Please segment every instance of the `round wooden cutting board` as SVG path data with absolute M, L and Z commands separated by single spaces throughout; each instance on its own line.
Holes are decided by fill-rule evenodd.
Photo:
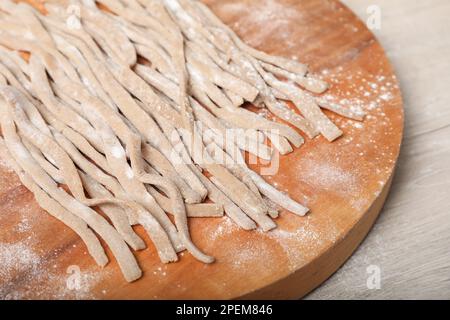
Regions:
M 329 98 L 348 107 L 359 105 L 369 114 L 364 122 L 352 121 L 326 112 L 344 132 L 343 137 L 331 144 L 321 137 L 311 140 L 291 154 L 281 157 L 277 175 L 264 177 L 271 183 L 311 209 L 310 215 L 302 218 L 284 211 L 276 221 L 279 227 L 271 232 L 242 231 L 227 218 L 190 219 L 190 227 L 194 241 L 205 252 L 216 257 L 217 261 L 209 266 L 196 261 L 189 253 L 181 253 L 179 262 L 165 265 L 160 262 L 153 246 L 141 228 L 136 228 L 148 245 L 148 249 L 135 253 L 145 276 L 131 285 L 124 280 L 114 259 L 103 269 L 97 266 L 86 251 L 86 247 L 72 231 L 40 209 L 30 192 L 23 186 L 4 160 L 0 162 L 0 298 L 13 299 L 28 298 L 51 299 L 204 299 L 257 298 L 300 298 L 319 285 L 341 266 L 363 239 L 373 224 L 387 196 L 400 147 L 403 127 L 403 113 L 401 95 L 394 72 L 380 45 L 365 25 L 345 6 L 334 0 L 207 0 L 207 4 L 250 45 L 269 53 L 301 60 L 309 64 L 312 70 L 330 83 L 332 87 L 328 94 Z

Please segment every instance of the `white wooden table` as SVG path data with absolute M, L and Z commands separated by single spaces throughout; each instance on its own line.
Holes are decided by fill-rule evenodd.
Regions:
M 366 9 L 371 5 L 378 5 L 381 10 L 381 29 L 372 31 L 378 36 L 394 66 L 401 83 L 406 115 L 404 141 L 392 190 L 378 221 L 366 239 L 355 253 L 337 273 L 306 298 L 313 299 L 450 299 L 450 1 L 446 0 L 342 0 L 366 22 L 369 16 Z M 372 270 L 380 270 L 380 289 L 369 289 L 367 283 L 377 273 Z

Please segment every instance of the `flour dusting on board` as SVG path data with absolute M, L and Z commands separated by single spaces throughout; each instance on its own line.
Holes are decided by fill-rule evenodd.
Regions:
M 244 241 L 238 244 L 236 243 L 233 244 L 235 245 L 232 251 L 231 260 L 232 258 L 231 267 L 234 269 L 239 270 L 244 272 L 248 272 L 255 268 L 254 264 L 256 260 L 258 263 L 258 271 L 263 270 L 270 275 L 271 270 L 277 265 L 273 261 L 277 255 L 277 254 L 266 242 L 262 241 L 254 243 L 255 242 L 246 242 Z
M 27 271 L 36 272 L 40 262 L 39 256 L 34 252 L 26 245 L 22 243 L 15 243 L 11 244 L 5 243 L 0 243 L 0 278 L 2 282 L 6 282 L 11 281 L 15 274 L 25 272 Z M 0 294 L 1 292 L 1 286 L 0 288 Z
M 0 300 L 37 299 L 93 299 L 97 298 L 92 292 L 93 288 L 108 276 L 108 270 L 104 270 L 94 267 L 96 271 L 90 270 L 86 270 L 75 265 L 68 268 L 60 268 L 56 263 L 49 267 L 49 260 L 52 252 L 40 251 L 34 251 L 28 237 L 22 241 L 14 243 L 0 243 Z M 16 279 L 20 279 L 19 284 L 15 285 Z M 55 250 L 53 254 L 58 255 L 58 250 Z M 75 272 L 71 272 L 69 268 L 74 268 Z
M 303 174 L 302 175 L 302 179 L 321 188 L 322 190 L 335 191 L 346 194 L 355 192 L 358 190 L 357 181 L 353 173 L 347 170 L 345 170 L 331 163 L 325 163 L 323 162 L 319 163 L 312 161 L 305 161 L 301 163 L 305 165 Z
M 21 185 L 20 181 L 12 168 L 13 167 L 10 167 L 8 162 L 6 161 L 0 156 L 0 176 L 1 174 L 2 178 L 0 181 L 0 192 L 6 192 L 15 188 Z
M 245 25 L 238 22 L 237 21 L 233 27 L 240 30 L 244 34 L 248 33 L 251 29 L 257 29 L 258 33 L 252 33 L 252 38 L 248 40 L 248 45 L 255 47 L 261 46 L 271 38 L 275 36 L 279 37 L 285 47 L 293 47 L 297 45 L 301 39 L 293 38 L 288 30 L 288 25 L 292 24 L 292 20 L 298 19 L 301 13 L 294 7 L 292 7 L 287 4 L 283 4 L 275 0 L 262 0 L 264 1 L 251 2 L 239 1 L 223 5 L 224 10 L 235 16 L 245 17 Z
M 299 249 L 299 243 L 312 243 L 317 247 L 321 245 L 324 240 L 319 233 L 312 228 L 302 226 L 294 231 L 287 231 L 280 228 L 270 231 L 267 235 L 270 239 L 277 242 L 282 248 L 288 260 L 289 264 L 288 266 L 290 270 L 295 270 L 305 259 L 306 253 Z
M 18 224 L 16 228 L 16 230 L 20 233 L 24 233 L 30 231 L 32 229 L 32 225 L 30 224 L 30 220 L 27 218 L 22 218 L 22 219 Z
M 313 221 L 315 217 L 307 216 L 303 224 L 295 229 L 293 230 L 286 230 L 281 227 L 264 234 L 269 238 L 277 243 L 281 246 L 288 261 L 288 266 L 289 270 L 294 271 L 296 270 L 311 257 L 311 253 L 326 247 L 337 240 L 340 233 L 334 222 L 327 218 L 321 220 L 322 228 L 318 228 Z M 322 230 L 328 230 L 325 234 Z
M 239 229 L 236 225 L 229 217 L 225 216 L 222 220 L 216 227 L 210 235 L 209 238 L 213 241 L 219 239 L 224 235 L 230 234 L 231 233 L 236 230 L 240 230 Z

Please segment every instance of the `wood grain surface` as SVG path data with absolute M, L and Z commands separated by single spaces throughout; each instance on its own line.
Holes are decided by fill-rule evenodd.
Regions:
M 368 237 L 347 263 L 322 286 L 307 297 L 313 299 L 450 299 L 450 91 L 450 41 L 449 28 L 450 2 L 446 0 L 423 0 L 419 1 L 397 0 L 344 0 L 343 2 L 356 12 L 365 22 L 368 18 L 367 7 L 377 5 L 381 10 L 381 28 L 374 31 L 386 50 L 399 78 L 405 105 L 405 136 L 391 193 L 380 217 Z M 366 285 L 369 274 L 366 267 L 377 265 L 381 271 L 381 285 L 379 289 L 369 290 Z
M 301 60 L 310 64 L 312 70 L 331 83 L 330 97 L 348 106 L 359 104 L 369 113 L 363 124 L 328 113 L 344 132 L 344 137 L 331 144 L 322 137 L 307 141 L 305 145 L 288 156 L 281 157 L 278 174 L 266 178 L 280 189 L 311 208 L 311 214 L 302 218 L 283 211 L 277 221 L 279 228 L 268 233 L 241 231 L 226 218 L 214 219 L 191 219 L 190 224 L 194 241 L 206 252 L 215 256 L 218 261 L 210 266 L 198 262 L 187 253 L 182 254 L 178 263 L 163 265 L 159 261 L 153 247 L 141 228 L 137 228 L 150 247 L 135 254 L 144 272 L 143 278 L 130 285 L 124 281 L 114 260 L 104 269 L 98 268 L 87 254 L 84 246 L 74 233 L 41 210 L 4 161 L 0 167 L 0 227 L 0 297 L 17 299 L 24 298 L 85 298 L 89 299 L 140 298 L 298 298 L 316 287 L 343 263 L 366 234 L 376 218 L 387 195 L 399 150 L 403 127 L 402 99 L 396 78 L 382 48 L 365 26 L 353 13 L 337 1 L 296 0 L 266 0 L 262 6 L 261 1 L 209 0 L 207 4 L 249 44 L 267 52 Z M 81 286 L 73 286 L 74 280 L 81 280 Z

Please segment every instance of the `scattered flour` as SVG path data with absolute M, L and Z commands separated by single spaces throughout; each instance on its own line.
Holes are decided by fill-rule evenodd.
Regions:
M 282 248 L 289 261 L 289 265 L 288 266 L 290 270 L 295 270 L 305 259 L 305 252 L 304 252 L 298 248 L 298 243 L 307 241 L 309 242 L 313 242 L 319 245 L 322 240 L 319 234 L 313 230 L 303 227 L 301 227 L 295 231 L 288 231 L 282 230 L 278 228 L 267 233 L 267 236 L 274 241 L 276 241 Z
M 242 271 L 247 272 L 255 271 L 255 261 L 259 262 L 257 263 L 258 272 L 263 271 L 269 274 L 274 267 L 273 259 L 276 256 L 273 250 L 267 243 L 263 241 L 254 243 L 255 242 L 246 242 L 244 241 L 239 243 L 235 242 L 233 245 L 233 249 L 231 259 L 231 267 Z
M 48 258 L 43 258 L 48 256 L 49 252 L 42 251 L 40 252 L 33 250 L 32 238 L 28 237 L 20 242 L 12 243 L 0 243 L 0 300 L 37 299 L 95 299 L 96 297 L 92 292 L 93 288 L 109 275 L 109 271 L 94 266 L 92 270 L 84 270 L 77 266 L 70 266 L 70 268 L 75 267 L 76 273 L 69 272 L 69 269 L 65 270 L 58 270 L 58 264 L 48 265 Z M 70 283 L 74 278 L 76 282 L 76 286 L 71 286 Z M 58 256 L 59 251 L 55 250 L 53 255 Z M 16 282 L 16 278 L 21 280 Z
M 209 236 L 209 238 L 213 241 L 219 239 L 223 236 L 231 233 L 236 230 L 240 230 L 239 229 L 236 225 L 229 217 L 225 216 L 223 219 L 217 226 Z
M 40 264 L 40 259 L 38 255 L 29 248 L 26 244 L 22 243 L 0 243 L 0 283 L 4 283 L 9 281 L 13 278 L 16 273 L 27 272 L 25 271 L 31 270 L 31 272 L 35 272 Z M 0 297 L 2 291 L 0 286 Z
M 248 33 L 252 29 L 258 29 L 258 33 L 252 33 L 252 37 L 248 42 L 251 46 L 256 47 L 262 46 L 267 40 L 276 36 L 278 40 L 282 41 L 284 47 L 296 47 L 299 43 L 299 39 L 292 36 L 286 27 L 299 17 L 300 12 L 295 7 L 283 4 L 276 0 L 262 0 L 264 1 L 252 2 L 238 1 L 223 5 L 224 10 L 235 16 L 245 17 L 245 23 L 238 22 L 233 26 L 244 34 Z M 271 20 L 271 24 L 266 22 Z M 297 58 L 296 56 L 291 58 Z
M 320 188 L 321 189 L 336 192 L 342 194 L 352 194 L 359 190 L 358 189 L 357 180 L 353 172 L 340 168 L 332 163 L 324 162 L 319 163 L 315 161 L 306 161 L 302 162 L 304 170 L 301 178 L 308 183 Z
M 30 231 L 32 227 L 28 218 L 23 218 L 19 223 L 16 228 L 17 232 L 22 233 Z

